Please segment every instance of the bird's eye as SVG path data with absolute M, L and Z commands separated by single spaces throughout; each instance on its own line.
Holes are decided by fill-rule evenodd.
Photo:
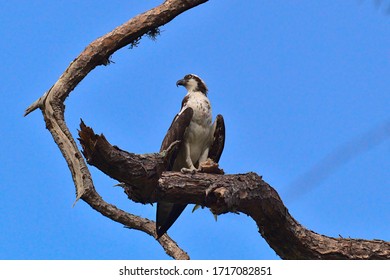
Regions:
M 190 74 L 185 77 L 188 79 L 190 79 L 194 77 Z

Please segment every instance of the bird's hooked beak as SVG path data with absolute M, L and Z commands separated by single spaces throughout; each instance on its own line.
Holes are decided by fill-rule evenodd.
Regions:
M 177 88 L 179 85 L 184 86 L 185 86 L 186 81 L 184 79 L 180 79 L 182 80 L 178 80 L 176 83 Z

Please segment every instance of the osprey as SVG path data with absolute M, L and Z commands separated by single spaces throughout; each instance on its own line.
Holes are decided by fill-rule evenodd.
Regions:
M 212 123 L 212 112 L 210 102 L 207 96 L 208 90 L 206 85 L 201 78 L 193 74 L 189 74 L 175 84 L 178 86 L 183 86 L 187 89 L 187 93 L 182 101 L 180 112 L 176 115 L 161 145 L 160 152 L 165 150 L 175 141 L 180 140 L 179 146 L 168 164 L 168 170 L 194 173 L 200 170 L 200 164 L 204 162 L 209 158 L 217 164 L 223 151 L 225 138 L 225 130 L 224 121 L 222 115 L 218 115 L 214 123 Z M 172 225 L 180 215 L 187 205 L 163 202 L 157 203 L 156 226 L 157 238 L 160 238 Z

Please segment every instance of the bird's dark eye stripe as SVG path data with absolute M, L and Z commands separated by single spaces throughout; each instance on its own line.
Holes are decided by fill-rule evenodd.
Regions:
M 189 75 L 185 75 L 187 76 L 184 78 L 189 79 L 193 78 L 194 77 L 190 74 L 187 74 Z

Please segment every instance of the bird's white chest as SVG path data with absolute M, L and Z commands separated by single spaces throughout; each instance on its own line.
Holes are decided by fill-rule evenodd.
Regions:
M 185 142 L 189 143 L 190 149 L 190 155 L 191 159 L 194 164 L 198 161 L 203 152 L 209 147 L 211 141 L 212 119 L 212 112 L 210 103 L 207 97 L 201 93 L 193 92 L 188 95 L 188 99 L 184 107 L 191 107 L 193 110 L 193 116 L 190 124 L 186 131 L 185 138 Z
M 212 112 L 210 103 L 208 99 L 204 94 L 196 92 L 190 94 L 189 93 L 187 102 L 185 107 L 191 107 L 193 110 L 193 115 L 192 122 L 193 122 L 201 126 L 210 126 L 212 121 Z

